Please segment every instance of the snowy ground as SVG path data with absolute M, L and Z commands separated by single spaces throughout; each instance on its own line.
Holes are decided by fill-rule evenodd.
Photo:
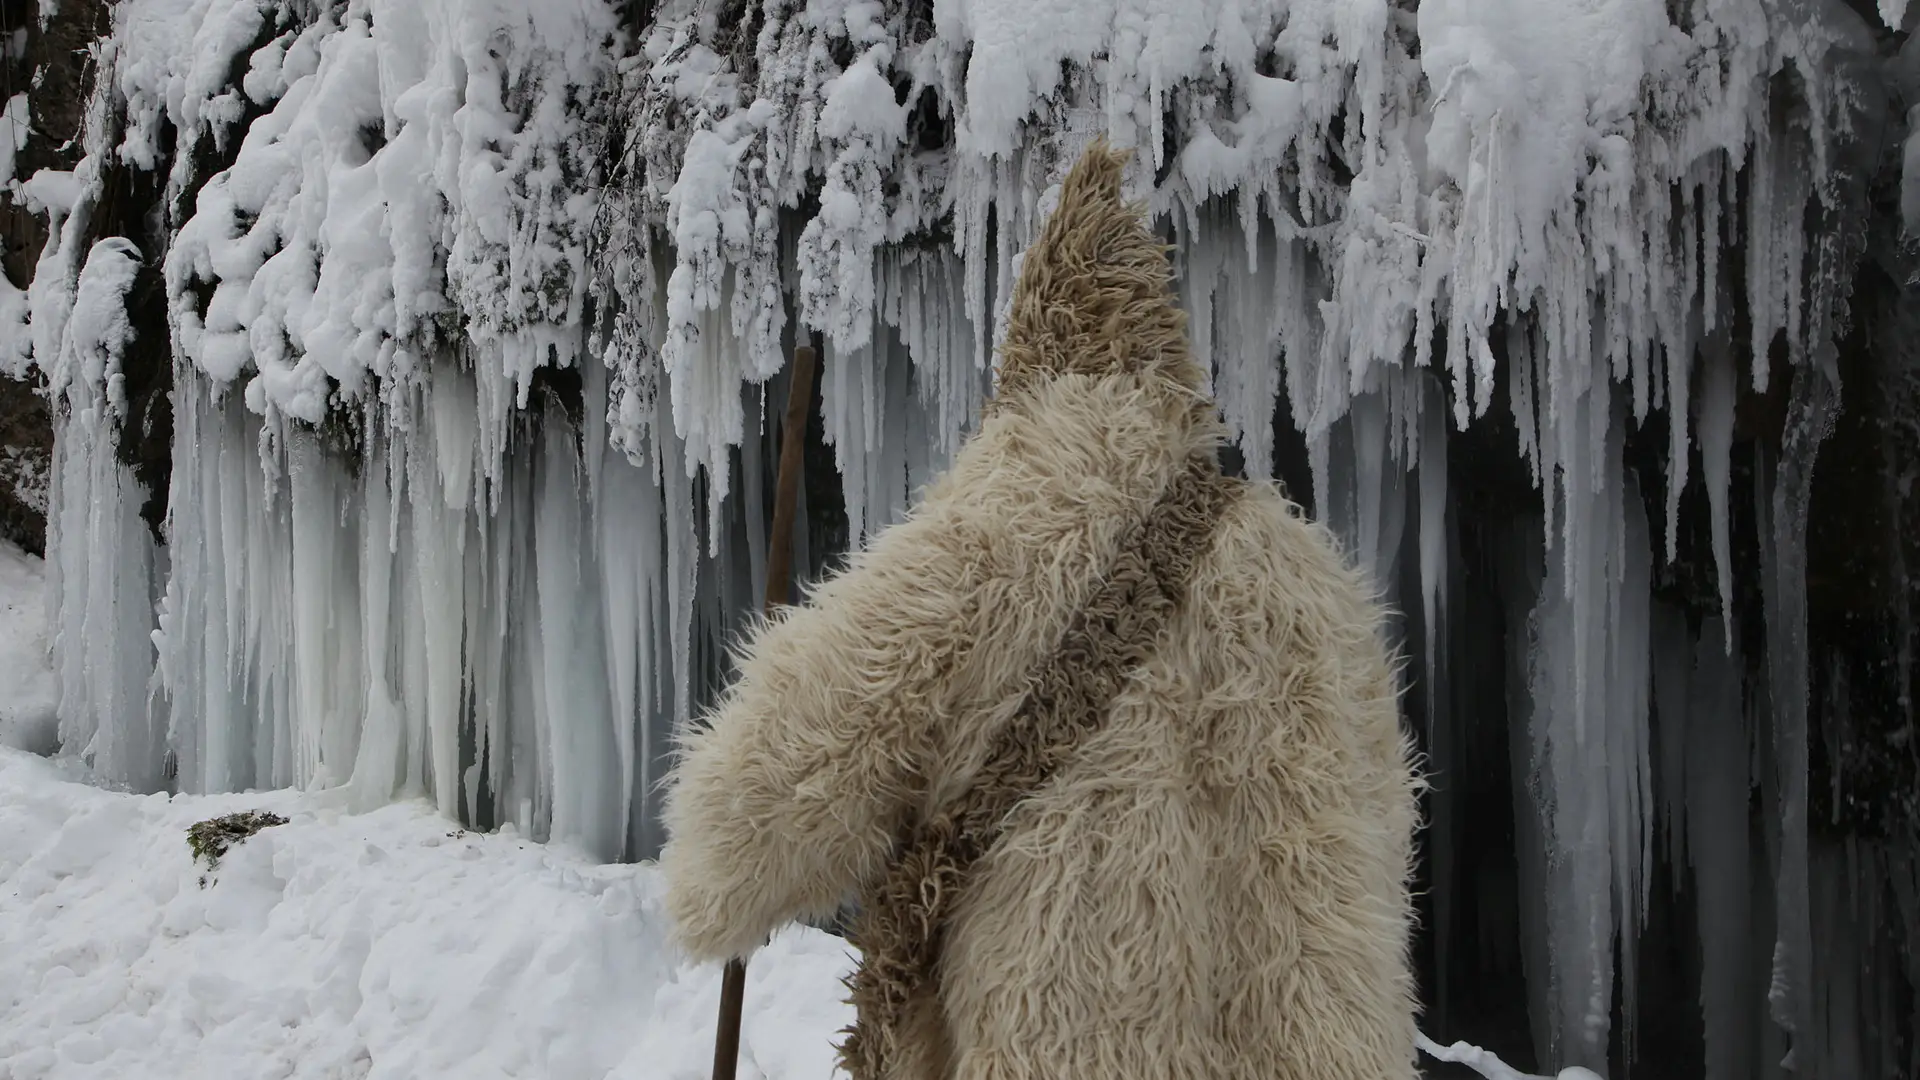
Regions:
M 360 816 L 337 812 L 326 798 L 289 792 L 205 797 L 137 796 L 101 790 L 59 763 L 0 747 L 0 1080 L 48 1078 L 490 1078 L 513 1076 L 688 1080 L 709 1075 L 718 969 L 680 964 L 662 939 L 657 877 L 649 867 L 595 865 L 561 850 L 503 835 L 463 834 L 424 803 L 401 804 Z M 837 981 L 847 965 L 843 943 L 816 931 L 781 934 L 749 967 L 741 1080 L 827 1080 L 836 1033 L 849 1020 Z M 251 809 L 269 809 L 291 819 L 233 848 L 206 882 L 186 843 L 187 827 L 205 818 Z

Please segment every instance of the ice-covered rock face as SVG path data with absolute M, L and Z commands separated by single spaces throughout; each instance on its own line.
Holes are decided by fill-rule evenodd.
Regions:
M 37 554 L 44 548 L 48 477 L 53 433 L 51 419 L 40 391 L 32 382 L 0 375 L 0 539 Z
M 12 189 L 12 198 L 0 194 L 0 229 L 8 239 L 0 259 L 0 469 L 0 538 L 38 554 L 45 543 L 53 437 L 52 416 L 43 395 L 44 378 L 31 370 L 31 332 L 26 323 L 29 305 L 26 289 L 35 276 L 35 263 L 47 237 L 47 221 L 22 183 L 45 170 L 70 169 L 78 153 L 74 139 L 79 133 L 89 77 L 86 46 L 105 6 L 104 0 L 71 0 L 58 20 L 41 20 L 34 4 L 7 5 L 0 13 L 0 33 L 8 45 L 0 61 L 13 92 L 0 107 L 0 190 Z
M 1250 473 L 1274 475 L 1338 532 L 1402 617 L 1409 710 L 1436 780 L 1425 847 L 1434 1017 L 1467 1021 L 1523 997 L 1541 1064 L 1601 1068 L 1639 1043 L 1696 1045 L 1707 1077 L 1767 1076 L 1790 1051 L 1803 1071 L 1872 1076 L 1915 1052 L 1899 1007 L 1920 974 L 1866 958 L 1917 955 L 1914 681 L 1915 263 L 1899 229 L 1916 204 L 1912 5 L 1711 0 L 1024 0 L 609 3 L 605 0 L 132 0 L 116 5 L 78 161 L 17 189 L 52 226 L 30 288 L 0 302 L 4 356 L 30 359 L 62 394 L 48 493 L 63 745 L 118 780 L 191 789 L 345 784 L 362 803 L 429 793 L 444 812 L 630 857 L 658 847 L 654 794 L 669 736 L 727 676 L 726 643 L 764 588 L 765 508 L 791 344 L 812 337 L 822 350 L 817 436 L 800 564 L 814 568 L 899 516 L 981 415 L 1027 249 L 1060 202 L 1062 174 L 1098 135 L 1137 155 L 1123 185 L 1167 238 L 1190 350 Z M 167 494 L 164 532 L 140 520 Z M 1702 1016 L 1679 1037 L 1654 1022 Z

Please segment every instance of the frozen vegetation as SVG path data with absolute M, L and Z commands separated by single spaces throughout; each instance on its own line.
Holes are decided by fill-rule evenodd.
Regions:
M 357 810 L 425 797 L 449 820 L 562 844 L 604 861 L 649 857 L 667 736 L 726 678 L 724 646 L 761 594 L 772 457 L 792 344 L 815 340 L 824 358 L 800 566 L 815 571 L 898 515 L 964 436 L 991 386 L 993 338 L 1021 257 L 1064 167 L 1095 134 L 1140 149 L 1132 184 L 1176 246 L 1182 298 L 1246 472 L 1278 476 L 1339 533 L 1403 614 L 1409 709 L 1436 781 L 1425 844 L 1427 1030 L 1480 1024 L 1509 1056 L 1621 1075 L 1648 1042 L 1643 1075 L 1894 1077 L 1920 1069 L 1920 880 L 1915 831 L 1912 598 L 1904 564 L 1920 392 L 1915 264 L 1900 230 L 1920 223 L 1920 55 L 1905 0 L 1168 0 L 124 0 L 101 43 L 78 165 L 22 178 L 9 190 L 52 226 L 31 285 L 0 288 L 0 364 L 41 372 L 58 409 L 47 540 L 60 752 L 137 791 L 301 790 Z M 1821 498 L 1868 523 L 1839 546 L 1885 572 L 1832 620 L 1808 553 L 1823 543 Z M 1829 465 L 1868 420 L 1880 455 Z

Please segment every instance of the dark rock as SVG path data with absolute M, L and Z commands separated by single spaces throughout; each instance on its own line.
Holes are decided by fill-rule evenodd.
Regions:
M 0 32 L 26 34 L 25 48 L 17 62 L 0 64 L 9 86 L 30 87 L 32 133 L 15 158 L 16 178 L 25 178 L 42 169 L 71 169 L 79 155 L 78 133 L 91 87 L 91 65 L 86 46 L 109 27 L 106 0 L 66 0 L 45 27 L 41 27 L 35 0 L 0 0 Z M 36 371 L 19 380 L 0 374 L 0 537 L 38 555 L 44 552 L 48 491 L 53 445 L 52 416 L 43 394 L 44 380 Z M 26 288 L 48 237 L 45 219 L 0 196 L 0 231 L 6 239 L 0 253 L 0 269 L 15 288 Z

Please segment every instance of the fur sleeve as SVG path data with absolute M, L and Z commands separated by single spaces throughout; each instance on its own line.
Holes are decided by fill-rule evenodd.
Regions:
M 1022 406 L 989 418 L 907 519 L 881 532 L 845 571 L 759 629 L 741 655 L 736 682 L 704 724 L 683 735 L 663 814 L 669 837 L 660 859 L 681 945 L 702 959 L 743 955 L 784 920 L 825 913 L 881 873 L 909 809 L 942 790 L 980 718 L 1004 701 L 1081 603 L 1095 573 L 1182 463 L 1192 442 L 1186 398 L 1145 396 L 1129 377 L 1066 376 L 1032 388 Z
M 952 671 L 974 628 L 983 580 L 981 560 L 968 558 L 964 526 L 956 514 L 934 512 L 889 528 L 843 573 L 760 628 L 741 655 L 738 679 L 708 720 L 681 737 L 681 758 L 666 796 L 667 842 L 660 861 L 668 883 L 668 904 L 681 945 L 699 959 L 744 955 L 784 920 L 831 912 L 846 894 L 881 871 L 910 802 L 923 790 L 930 726 L 951 708 L 957 689 Z

